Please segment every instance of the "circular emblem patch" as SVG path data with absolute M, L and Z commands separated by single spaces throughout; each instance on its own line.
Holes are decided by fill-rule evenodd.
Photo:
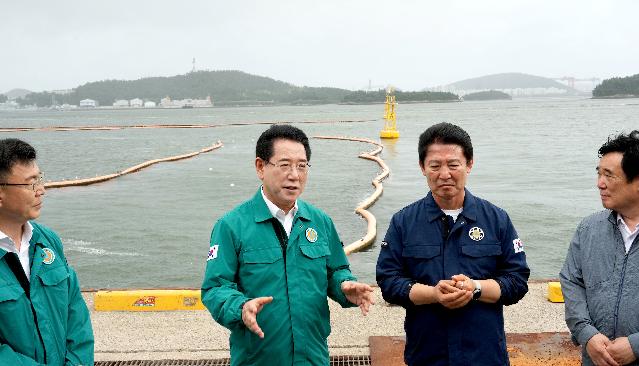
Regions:
M 316 242 L 318 238 L 318 234 L 316 230 L 312 228 L 308 228 L 307 230 L 306 228 L 305 235 L 307 240 L 312 243 Z
M 484 237 L 484 233 L 482 229 L 478 227 L 474 227 L 469 230 L 469 236 L 472 240 L 477 241 L 479 241 L 483 239 Z
M 48 265 L 54 262 L 55 258 L 55 254 L 52 250 L 48 248 L 44 248 L 43 251 L 43 263 Z

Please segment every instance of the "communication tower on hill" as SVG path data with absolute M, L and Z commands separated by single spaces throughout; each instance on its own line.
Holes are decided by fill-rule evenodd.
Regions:
M 395 108 L 397 104 L 395 100 L 394 88 L 388 87 L 386 91 L 385 111 L 384 116 L 384 127 L 380 134 L 380 138 L 391 139 L 395 139 L 399 138 L 399 131 L 397 130 Z

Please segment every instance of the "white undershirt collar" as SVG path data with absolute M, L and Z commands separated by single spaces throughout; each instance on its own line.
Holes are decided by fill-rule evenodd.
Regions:
M 620 214 L 617 212 L 617 222 L 618 226 L 623 238 L 625 247 L 626 253 L 628 253 L 632 244 L 632 243 L 639 233 L 639 224 L 637 224 L 633 231 L 627 225 Z
M 293 208 L 287 214 L 281 209 L 266 197 L 264 190 L 262 185 L 261 190 L 262 196 L 272 216 L 276 218 L 283 226 L 288 236 L 289 236 L 292 229 L 293 220 L 298 210 L 298 204 L 296 200 Z

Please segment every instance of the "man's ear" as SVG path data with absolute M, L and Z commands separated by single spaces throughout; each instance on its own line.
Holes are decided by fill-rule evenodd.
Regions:
M 420 160 L 419 163 L 419 165 L 423 175 L 426 176 L 427 176 L 427 171 L 426 173 L 424 162 Z
M 259 179 L 262 180 L 263 180 L 264 175 L 265 161 L 258 157 L 256 157 L 255 161 L 255 165 L 256 173 Z

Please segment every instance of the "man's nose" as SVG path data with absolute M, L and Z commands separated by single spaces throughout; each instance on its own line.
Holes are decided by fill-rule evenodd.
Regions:
M 451 177 L 450 170 L 448 167 L 442 167 L 440 170 L 440 177 L 443 179 L 447 179 Z

